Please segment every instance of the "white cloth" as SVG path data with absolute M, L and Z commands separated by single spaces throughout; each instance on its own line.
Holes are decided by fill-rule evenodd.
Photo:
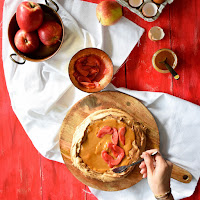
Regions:
M 61 49 L 54 57 L 47 61 L 38 63 L 27 62 L 23 65 L 15 65 L 8 57 L 13 51 L 8 41 L 7 34 L 8 23 L 15 11 L 17 6 L 21 1 L 5 0 L 3 15 L 3 52 L 2 52 L 5 76 L 12 107 L 15 113 L 29 137 L 35 146 L 42 155 L 49 159 L 63 162 L 59 149 L 58 132 L 62 122 L 69 108 L 78 100 L 87 95 L 73 87 L 69 79 L 67 68 L 70 58 L 79 50 L 86 47 L 96 47 L 101 49 L 108 53 L 114 63 L 115 71 L 122 65 L 135 45 L 136 45 L 144 30 L 124 17 L 116 24 L 110 27 L 102 27 L 97 20 L 96 15 L 96 4 L 89 3 L 76 0 L 60 0 L 56 1 L 61 9 L 58 12 L 62 19 L 65 26 L 65 39 Z M 200 166 L 199 168 L 200 156 L 196 150 L 200 141 L 199 133 L 200 131 L 200 122 L 199 118 L 200 110 L 199 106 L 190 103 L 166 94 L 160 93 L 142 92 L 123 89 L 117 89 L 131 95 L 141 100 L 153 114 L 159 126 L 161 142 L 161 151 L 167 159 L 184 167 L 192 173 L 194 178 L 190 184 L 185 184 L 172 180 L 172 185 L 173 193 L 176 199 L 183 198 L 192 194 L 199 178 Z M 129 189 L 117 192 L 106 192 L 90 189 L 99 199 L 107 199 L 110 197 L 117 199 L 146 200 L 154 199 L 145 179 Z M 107 89 L 114 89 L 111 84 Z M 36 2 L 42 3 L 38 0 Z

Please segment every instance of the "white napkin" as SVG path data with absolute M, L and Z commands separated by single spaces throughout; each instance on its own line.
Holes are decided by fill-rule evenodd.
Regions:
M 7 36 L 7 28 L 10 19 L 15 12 L 17 5 L 22 1 L 5 0 L 3 16 L 3 59 L 5 76 L 13 110 L 33 143 L 33 144 L 43 156 L 52 160 L 63 162 L 59 151 L 58 136 L 59 129 L 68 109 L 76 102 L 87 94 L 78 90 L 72 86 L 67 74 L 67 68 L 70 58 L 79 50 L 85 47 L 95 47 L 100 48 L 109 54 L 115 66 L 115 72 L 121 66 L 133 48 L 137 43 L 144 30 L 127 19 L 123 17 L 117 24 L 110 27 L 103 27 L 97 21 L 95 12 L 96 4 L 84 2 L 67 0 L 57 0 L 60 8 L 58 13 L 61 17 L 65 26 L 65 40 L 59 53 L 48 61 L 39 63 L 27 62 L 23 65 L 15 65 L 8 57 L 13 51 L 9 44 Z M 200 110 L 198 106 L 163 93 L 140 92 L 123 89 L 118 89 L 136 97 L 141 100 L 146 105 L 156 118 L 159 128 L 161 136 L 161 151 L 165 157 L 173 162 L 183 166 L 193 174 L 194 178 L 190 184 L 183 184 L 176 181 L 172 180 L 172 185 L 173 193 L 176 199 L 190 196 L 194 191 L 199 175 L 199 165 L 200 157 L 197 151 L 200 138 L 198 134 L 200 127 L 199 119 Z M 107 199 L 110 197 L 117 199 L 139 199 L 143 200 L 154 199 L 147 184 L 146 180 L 143 180 L 131 188 L 117 192 L 104 192 L 93 189 L 90 190 L 100 199 Z M 106 89 L 114 89 L 112 85 Z M 42 3 L 40 0 L 35 2 Z

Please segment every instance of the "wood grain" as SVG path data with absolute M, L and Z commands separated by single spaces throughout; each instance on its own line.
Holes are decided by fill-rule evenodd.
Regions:
M 186 170 L 174 164 L 173 165 L 171 177 L 175 179 L 184 183 L 190 183 L 192 179 L 192 175 Z

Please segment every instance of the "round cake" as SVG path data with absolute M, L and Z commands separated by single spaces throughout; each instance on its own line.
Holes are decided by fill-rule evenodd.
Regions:
M 132 116 L 122 110 L 110 108 L 111 109 L 106 109 L 97 111 L 91 114 L 76 128 L 73 138 L 71 149 L 71 158 L 73 165 L 79 169 L 85 176 L 103 181 L 104 182 L 111 182 L 125 177 L 135 166 L 129 168 L 125 172 L 119 173 L 114 173 L 112 170 L 117 167 L 130 164 L 137 161 L 139 159 L 142 152 L 145 151 L 146 143 L 146 137 L 145 135 L 147 128 L 140 123 L 134 121 Z

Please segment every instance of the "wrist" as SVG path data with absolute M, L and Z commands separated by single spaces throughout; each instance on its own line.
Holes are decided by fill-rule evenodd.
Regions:
M 174 200 L 174 199 L 172 194 L 170 194 L 170 196 L 164 200 Z M 164 199 L 159 199 L 162 200 Z
M 169 200 L 173 199 L 173 197 L 171 193 L 171 187 L 166 193 L 159 195 L 155 195 L 154 193 L 155 198 L 158 200 Z

